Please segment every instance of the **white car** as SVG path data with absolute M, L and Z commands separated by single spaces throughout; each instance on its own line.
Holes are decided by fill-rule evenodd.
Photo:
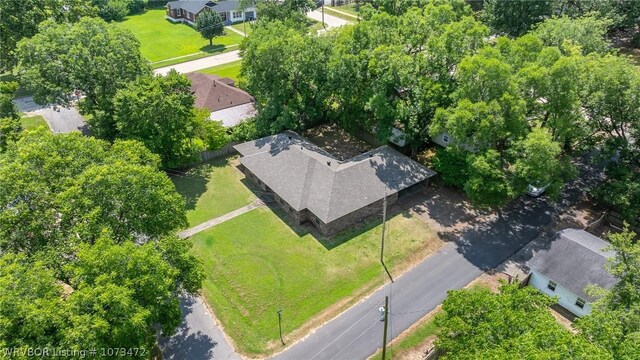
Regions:
M 536 181 L 528 185 L 527 190 L 527 195 L 534 197 L 538 197 L 542 195 L 546 190 L 549 187 L 550 183 L 547 183 L 543 185 L 542 183 Z

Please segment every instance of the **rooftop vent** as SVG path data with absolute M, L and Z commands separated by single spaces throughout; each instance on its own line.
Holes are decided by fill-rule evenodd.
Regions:
M 330 166 L 331 166 L 331 161 L 327 161 L 327 165 Z

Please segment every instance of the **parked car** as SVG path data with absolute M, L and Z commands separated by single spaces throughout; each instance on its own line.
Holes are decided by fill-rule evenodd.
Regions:
M 527 190 L 527 195 L 534 197 L 538 197 L 542 195 L 546 190 L 549 187 L 550 183 L 542 184 L 544 183 L 537 181 L 535 181 L 528 185 Z

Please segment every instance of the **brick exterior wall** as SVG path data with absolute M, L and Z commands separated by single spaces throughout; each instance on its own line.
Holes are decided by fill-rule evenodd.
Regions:
M 305 222 L 311 223 L 323 236 L 333 236 L 343 230 L 359 225 L 373 215 L 382 216 L 383 206 L 383 199 L 377 201 L 333 221 L 327 224 L 324 223 L 307 209 L 301 211 L 297 211 L 281 198 L 244 166 L 240 165 L 239 169 L 245 174 L 246 178 L 251 180 L 263 191 L 270 193 L 278 204 L 295 224 L 301 224 Z M 397 201 L 398 197 L 398 193 L 390 195 L 387 199 L 387 206 L 389 207 Z

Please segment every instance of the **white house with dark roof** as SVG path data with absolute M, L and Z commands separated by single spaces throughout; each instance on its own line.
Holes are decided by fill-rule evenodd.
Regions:
M 297 224 L 305 222 L 312 223 L 324 235 L 329 236 L 362 221 L 373 214 L 378 214 L 382 211 L 383 203 L 386 194 L 388 206 L 397 200 L 399 193 L 411 189 L 420 190 L 436 173 L 386 145 L 358 155 L 345 161 L 339 161 L 330 154 L 293 132 L 287 131 L 282 133 L 233 146 L 241 155 L 241 170 L 264 191 L 271 193 L 279 204 Z
M 606 289 L 611 289 L 619 280 L 609 273 L 606 268 L 607 260 L 615 256 L 615 252 L 604 250 L 611 244 L 583 230 L 573 229 L 567 229 L 557 233 L 549 248 L 541 250 L 534 255 L 532 259 L 527 262 L 530 272 L 529 285 L 550 296 L 558 297 L 558 304 L 572 313 L 578 316 L 588 315 L 592 308 L 591 303 L 594 299 L 585 292 L 585 288 L 589 285 L 597 285 Z
M 221 0 L 217 1 L 207 0 L 179 0 L 168 2 L 166 6 L 166 18 L 174 22 L 184 22 L 193 25 L 197 19 L 198 15 L 203 11 L 207 9 L 218 13 L 221 17 L 223 22 L 227 24 L 248 20 L 252 20 L 256 19 L 256 10 L 254 6 L 243 9 L 239 8 L 239 0 Z

